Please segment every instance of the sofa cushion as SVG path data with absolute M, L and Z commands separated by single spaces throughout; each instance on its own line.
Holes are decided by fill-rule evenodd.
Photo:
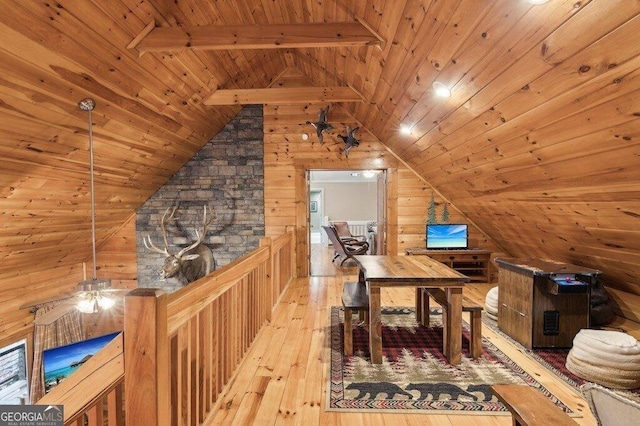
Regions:
M 625 397 L 616 392 L 593 383 L 587 383 L 581 387 L 581 391 L 599 425 L 606 426 L 616 426 L 638 424 L 640 417 L 640 403 Z

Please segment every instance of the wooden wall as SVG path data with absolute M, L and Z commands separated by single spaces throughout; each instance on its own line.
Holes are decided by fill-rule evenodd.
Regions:
M 136 244 L 136 230 L 135 215 L 132 215 L 112 237 L 103 245 L 97 248 L 97 269 L 99 277 L 106 277 L 112 279 L 112 288 L 132 289 L 137 287 Z
M 133 289 L 137 287 L 136 236 L 135 215 L 132 215 L 123 225 L 107 242 L 97 249 L 97 277 L 106 277 L 112 279 L 112 288 L 127 289 Z M 115 306 L 107 311 L 96 314 L 83 314 L 83 323 L 87 338 L 98 336 L 124 329 L 124 301 L 122 297 L 117 297 Z M 91 267 L 90 261 L 87 268 Z M 89 268 L 88 274 L 92 273 Z
M 443 204 L 448 203 L 450 222 L 470 223 L 468 219 L 445 199 L 432 187 L 394 156 L 371 133 L 361 129 L 355 134 L 360 140 L 360 145 L 351 150 L 348 158 L 343 154 L 344 142 L 336 135 L 345 133 L 345 126 L 355 127 L 359 124 L 344 109 L 337 107 L 330 110 L 328 120 L 335 128 L 324 137 L 324 144 L 319 143 L 311 125 L 305 124 L 307 120 L 316 122 L 318 111 L 324 104 L 308 104 L 293 106 L 282 106 L 264 105 L 265 136 L 265 219 L 267 236 L 280 235 L 290 225 L 305 227 L 308 202 L 305 180 L 305 169 L 349 170 L 388 169 L 389 202 L 387 211 L 389 240 L 387 244 L 389 252 L 403 254 L 408 247 L 423 247 L 425 243 L 425 225 L 430 200 L 433 193 L 440 214 Z M 491 250 L 498 254 L 505 253 L 471 222 L 469 242 L 471 246 Z M 304 227 L 298 234 L 297 246 L 300 257 L 306 252 L 307 234 Z M 304 257 L 297 261 L 299 273 L 305 271 L 304 263 L 309 261 Z M 306 141 L 301 138 L 302 133 L 310 133 L 310 138 Z
M 85 263 L 38 270 L 39 265 L 34 265 L 34 271 L 23 275 L 7 274 L 0 276 L 0 346 L 24 338 L 32 339 L 34 315 L 30 307 L 19 309 L 22 305 L 43 300 L 52 299 L 73 293 L 78 283 L 87 277 L 92 277 L 92 267 L 91 258 Z M 135 288 L 137 283 L 135 241 L 135 221 L 132 216 L 118 231 L 115 235 L 102 246 L 97 248 L 97 276 L 112 278 L 112 288 Z M 102 335 L 122 328 L 122 301 L 118 299 L 118 303 L 111 313 L 98 316 L 84 315 L 85 330 L 88 336 Z
M 73 286 L 83 279 L 83 266 L 80 264 L 71 266 L 63 266 L 42 271 L 35 271 L 27 274 L 16 276 L 0 276 L 0 346 L 26 337 L 31 338 L 33 327 L 32 323 L 34 316 L 29 308 L 19 309 L 23 304 L 39 299 L 55 298 L 70 291 Z

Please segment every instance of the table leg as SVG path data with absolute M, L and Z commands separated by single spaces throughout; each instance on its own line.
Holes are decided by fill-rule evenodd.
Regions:
M 370 322 L 369 326 L 370 338 L 370 346 L 371 362 L 375 364 L 382 364 L 382 338 L 381 333 L 382 329 L 381 322 L 381 291 L 380 287 L 369 286 L 369 298 Z
M 423 295 L 422 288 L 418 287 L 416 287 L 415 292 L 415 305 L 416 321 L 420 324 L 424 324 L 423 319 Z
M 446 287 L 447 307 L 446 324 L 444 324 L 447 330 L 444 350 L 450 364 L 455 365 L 459 364 L 461 360 L 462 334 L 462 288 Z

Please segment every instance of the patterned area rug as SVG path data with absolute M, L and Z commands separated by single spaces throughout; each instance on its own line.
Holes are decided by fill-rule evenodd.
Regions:
M 510 414 L 505 407 L 491 394 L 490 384 L 520 384 L 534 387 L 571 416 L 577 415 L 572 411 L 533 377 L 527 373 L 489 341 L 483 339 L 483 356 L 477 360 L 470 359 L 468 347 L 468 326 L 464 323 L 462 363 L 457 366 L 450 365 L 442 354 L 442 326 L 441 315 L 431 315 L 431 328 L 417 324 L 413 308 L 384 308 L 382 313 L 383 363 L 377 366 L 370 363 L 368 344 L 368 331 L 362 323 L 354 327 L 354 356 L 344 357 L 343 352 L 343 308 L 331 307 L 331 331 L 330 388 L 327 406 L 329 411 L 369 411 L 374 410 L 417 411 L 443 414 L 488 415 Z
M 569 352 L 569 348 L 564 349 L 562 348 L 537 348 L 532 350 L 526 348 L 506 334 L 498 328 L 497 321 L 490 318 L 483 312 L 483 324 L 504 338 L 517 347 L 524 353 L 528 355 L 569 385 L 573 387 L 580 393 L 580 387 L 587 382 L 583 379 L 575 375 L 568 370 L 565 365 L 567 356 Z M 630 390 L 626 390 L 612 389 L 613 391 L 637 402 L 640 402 L 640 388 Z

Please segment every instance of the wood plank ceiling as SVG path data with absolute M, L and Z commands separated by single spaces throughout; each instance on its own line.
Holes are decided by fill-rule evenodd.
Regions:
M 537 7 L 524 0 L 296 0 L 280 1 L 115 0 L 5 1 L 0 16 L 0 185 L 3 221 L 0 227 L 0 272 L 4 275 L 22 274 L 36 261 L 41 269 L 90 258 L 87 115 L 76 107 L 81 98 L 92 96 L 98 104 L 94 114 L 97 222 L 99 243 L 105 241 L 184 163 L 240 109 L 238 105 L 205 105 L 204 100 L 223 90 L 268 88 L 286 69 L 297 69 L 318 87 L 349 87 L 365 101 L 342 104 L 351 115 L 513 256 L 549 257 L 602 269 L 613 285 L 640 295 L 640 170 L 638 166 L 640 126 L 640 16 L 639 0 L 552 0 Z M 359 22 L 383 41 L 378 46 L 257 48 L 208 50 L 194 46 L 163 51 L 127 48 L 154 22 L 156 27 L 174 27 Z M 435 80 L 452 89 L 448 99 L 434 97 Z M 412 127 L 412 135 L 400 135 L 400 125 Z

